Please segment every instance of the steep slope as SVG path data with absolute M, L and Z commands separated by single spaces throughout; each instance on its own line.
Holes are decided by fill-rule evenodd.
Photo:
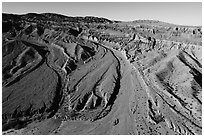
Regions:
M 111 21 L 107 19 L 94 17 L 69 17 L 62 15 L 50 13 L 37 14 L 33 13 L 22 15 L 3 14 L 2 25 L 3 30 L 2 40 L 2 120 L 3 134 L 113 134 L 137 134 L 141 135 L 148 134 L 152 135 L 161 134 L 202 134 L 202 46 L 202 27 L 180 26 L 151 20 L 129 22 Z

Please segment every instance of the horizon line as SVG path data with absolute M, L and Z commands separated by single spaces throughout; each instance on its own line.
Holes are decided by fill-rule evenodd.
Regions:
M 142 21 L 157 21 L 162 23 L 166 23 L 172 25 L 180 26 L 184 26 L 191 27 L 191 26 L 196 27 L 202 27 L 202 25 L 193 25 L 177 24 L 166 21 L 164 21 L 156 19 L 138 19 L 125 21 L 123 20 L 119 20 L 111 19 L 107 17 L 92 15 L 87 15 L 83 16 L 77 15 L 76 16 L 72 15 L 67 15 L 63 13 L 51 12 L 35 12 L 19 13 L 14 13 L 6 12 L 2 12 L 2 14 L 6 14 L 19 15 L 25 15 L 30 13 L 39 14 L 39 15 L 42 14 L 48 13 L 62 15 L 68 17 L 92 17 L 103 18 L 113 21 L 128 22 L 132 22 L 141 20 Z

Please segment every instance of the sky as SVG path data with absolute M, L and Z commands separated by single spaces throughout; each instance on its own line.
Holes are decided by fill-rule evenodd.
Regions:
M 70 16 L 94 16 L 107 18 L 112 20 L 129 21 L 144 19 L 157 20 L 170 23 L 181 25 L 185 25 L 202 26 L 202 3 L 200 2 L 161 2 L 75 2 L 77 3 L 71 2 L 15 2 L 2 2 L 2 12 L 5 13 L 22 14 L 34 12 L 35 13 L 56 13 L 65 15 Z

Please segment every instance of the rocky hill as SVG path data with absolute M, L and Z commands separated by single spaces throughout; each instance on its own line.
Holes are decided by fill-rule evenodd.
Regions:
M 104 134 L 121 134 L 126 135 L 133 134 L 168 135 L 179 134 L 183 135 L 190 134 L 202 134 L 202 26 L 184 26 L 172 24 L 151 20 L 138 20 L 130 22 L 115 21 L 103 18 L 93 17 L 72 17 L 51 13 L 35 14 L 37 13 L 29 13 L 24 15 L 2 14 L 2 126 L 3 134 Z

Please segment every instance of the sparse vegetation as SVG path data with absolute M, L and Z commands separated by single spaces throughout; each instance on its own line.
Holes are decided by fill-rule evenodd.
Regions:
M 24 15 L 2 14 L 2 21 L 2 126 L 3 134 L 126 134 L 124 135 L 133 134 L 151 135 L 166 134 L 202 134 L 202 50 L 202 31 L 201 27 L 182 26 L 151 20 L 139 20 L 130 22 L 112 21 L 104 18 L 92 17 L 69 17 L 62 15 L 51 13 L 35 14 L 37 13 L 29 13 Z

